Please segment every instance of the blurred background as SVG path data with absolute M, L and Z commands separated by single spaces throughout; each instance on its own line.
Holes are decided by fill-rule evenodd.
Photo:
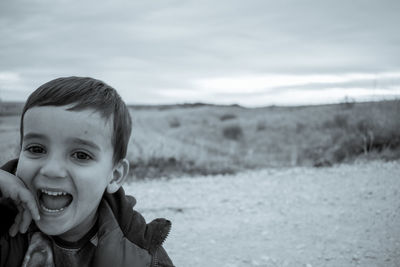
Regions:
M 18 155 L 19 131 L 19 118 L 25 99 L 40 85 L 52 79 L 65 76 L 89 76 L 102 80 L 117 89 L 130 108 L 133 120 L 133 130 L 128 153 L 131 167 L 127 190 L 138 198 L 138 209 L 148 218 L 161 215 L 172 219 L 176 227 L 166 246 L 179 266 L 395 266 L 400 263 L 399 200 L 400 118 L 400 2 L 395 0 L 261 1 L 257 0 L 187 1 L 55 1 L 41 0 L 9 1 L 0 1 L 0 164 Z M 251 248 L 247 235 L 236 225 L 245 225 L 256 238 Z M 228 219 L 222 225 L 215 222 L 220 219 L 214 211 L 221 213 Z M 152 197 L 155 193 L 162 200 L 156 203 Z M 268 228 L 286 237 L 270 233 Z M 233 252 L 236 256 L 225 261 Z
M 399 158 L 400 135 L 399 130 L 400 67 L 399 36 L 398 32 L 400 4 L 396 1 L 249 1 L 164 1 L 156 3 L 137 1 L 117 1 L 111 2 L 83 1 L 78 3 L 43 1 L 1 1 L 0 6 L 0 94 L 2 114 L 18 115 L 27 96 L 40 85 L 54 78 L 65 76 L 91 76 L 102 80 L 116 88 L 131 107 L 134 124 L 129 156 L 134 177 L 157 177 L 169 175 L 234 173 L 240 170 L 272 166 L 323 166 L 364 157 Z M 18 139 L 14 131 L 2 146 L 15 146 Z M 10 123 L 16 126 L 16 118 L 1 120 L 4 128 Z M 1 163 L 9 156 L 3 153 Z

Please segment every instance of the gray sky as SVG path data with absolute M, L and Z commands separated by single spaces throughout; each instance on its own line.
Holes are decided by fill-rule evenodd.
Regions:
M 261 106 L 275 104 L 306 104 L 338 102 L 346 96 L 361 100 L 400 97 L 400 0 L 337 0 L 333 1 L 317 0 L 246 1 L 231 0 L 177 1 L 173 0 L 153 1 L 37 1 L 1 0 L 0 8 L 0 98 L 4 100 L 24 100 L 32 91 L 45 82 L 61 76 L 91 76 L 102 80 L 116 88 L 127 102 L 133 104 L 154 104 L 196 102 L 231 104 L 236 103 L 248 106 Z

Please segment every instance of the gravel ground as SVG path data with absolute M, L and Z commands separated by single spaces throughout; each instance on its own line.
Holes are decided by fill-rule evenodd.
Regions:
M 381 162 L 380 161 L 324 168 L 294 168 L 282 170 L 271 169 L 248 172 L 230 176 L 196 177 L 134 182 L 125 186 L 125 190 L 136 197 L 138 202 L 136 209 L 142 213 L 148 221 L 158 217 L 169 218 L 173 224 L 172 231 L 165 243 L 166 249 L 177 266 L 327 266 L 400 266 L 400 162 Z

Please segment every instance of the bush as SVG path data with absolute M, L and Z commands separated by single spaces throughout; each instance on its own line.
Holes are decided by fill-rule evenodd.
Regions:
M 189 159 L 178 158 L 172 157 L 151 157 L 147 159 L 140 158 L 134 161 L 130 162 L 129 178 L 130 180 L 162 178 L 167 178 L 178 177 L 186 175 L 191 175 L 189 176 L 198 175 L 207 175 L 230 174 L 237 172 L 234 166 L 224 166 L 220 164 L 213 166 L 209 166 L 206 164 L 202 164 Z
M 131 168 L 130 169 L 130 175 L 137 179 L 150 178 L 167 177 L 172 174 L 176 174 L 184 171 L 194 165 L 194 161 L 186 161 L 188 162 L 179 161 L 174 157 L 165 158 L 163 157 L 152 157 L 145 160 L 143 159 L 139 159 L 130 163 Z
M 296 133 L 300 133 L 303 132 L 303 131 L 306 127 L 307 126 L 303 123 L 296 123 Z
M 242 138 L 243 136 L 243 132 L 242 128 L 238 125 L 229 125 L 231 126 L 226 126 L 223 130 L 223 136 L 228 139 L 234 140 L 238 140 Z
M 176 128 L 181 126 L 179 125 L 181 125 L 179 120 L 177 118 L 173 118 L 169 121 L 169 126 L 172 128 Z
M 220 120 L 222 121 L 229 120 L 237 118 L 238 117 L 234 114 L 225 114 L 221 116 L 220 115 Z
M 338 106 L 344 109 L 351 109 L 355 107 L 355 100 L 353 98 L 346 96 L 343 100 L 341 104 Z
M 257 123 L 257 128 L 256 126 L 257 131 L 264 131 L 266 128 L 266 123 L 262 121 L 261 121 Z
M 400 151 L 400 125 L 395 119 L 384 121 L 368 116 L 349 122 L 347 117 L 337 115 L 333 120 L 329 121 L 330 131 L 330 142 L 324 144 L 320 153 L 308 153 L 307 157 L 311 159 L 314 163 L 319 161 L 322 158 L 326 158 L 333 163 L 337 163 L 354 159 L 359 156 L 378 155 L 383 152 L 390 156 L 386 158 L 397 158 L 400 154 L 395 151 Z
M 348 116 L 340 114 L 336 114 L 332 120 L 325 121 L 322 125 L 323 128 L 339 128 L 344 129 L 348 127 Z

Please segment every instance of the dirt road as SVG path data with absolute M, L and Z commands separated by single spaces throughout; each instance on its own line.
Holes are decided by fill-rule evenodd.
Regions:
M 244 173 L 233 176 L 219 176 L 136 182 L 126 186 L 126 191 L 135 196 L 138 202 L 136 208 L 143 213 L 147 221 L 159 217 L 165 217 L 173 221 L 173 230 L 164 245 L 177 266 L 333 266 L 400 266 L 400 162 L 370 162 L 317 169 L 313 168 L 295 168 L 284 170 L 263 170 Z

